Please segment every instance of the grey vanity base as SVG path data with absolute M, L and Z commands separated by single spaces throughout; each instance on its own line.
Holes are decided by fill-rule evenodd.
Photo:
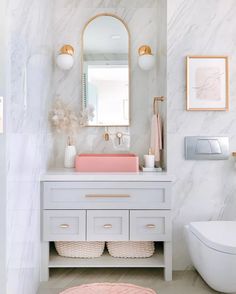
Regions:
M 171 180 L 154 181 L 152 176 L 151 181 L 147 179 L 140 181 L 137 173 L 137 180 L 133 181 L 116 181 L 102 180 L 96 181 L 96 174 L 93 181 L 80 181 L 78 175 L 78 180 L 69 181 L 43 180 L 41 186 L 42 209 L 41 212 L 41 237 L 42 241 L 41 250 L 41 281 L 47 281 L 49 277 L 49 268 L 66 268 L 70 267 L 79 268 L 111 267 L 136 268 L 140 267 L 157 268 L 163 268 L 165 280 L 169 281 L 172 279 L 171 206 Z M 131 259 L 113 258 L 106 251 L 101 257 L 92 259 L 65 258 L 58 255 L 52 245 L 50 250 L 50 242 L 59 241 L 154 241 L 158 244 L 164 244 L 158 248 L 153 256 L 149 258 L 139 259 Z M 109 229 L 106 228 L 109 222 Z M 109 180 L 109 175 L 105 178 Z

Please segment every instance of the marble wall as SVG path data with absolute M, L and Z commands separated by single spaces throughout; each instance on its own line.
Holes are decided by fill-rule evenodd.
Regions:
M 7 123 L 6 127 L 7 151 L 7 238 L 7 290 L 3 293 L 12 294 L 36 294 L 39 283 L 40 249 L 40 202 L 39 179 L 41 173 L 46 169 L 47 131 L 47 106 L 50 96 L 50 87 L 52 68 L 52 55 L 51 16 L 52 8 L 50 3 L 46 0 L 9 0 L 7 12 L 8 22 L 8 46 L 7 79 Z
M 167 97 L 167 0 L 157 0 L 157 17 L 158 21 L 157 32 L 157 47 L 158 49 L 156 73 L 157 95 L 159 96 L 163 96 Z M 163 123 L 163 144 L 162 165 L 165 170 L 166 169 L 167 161 L 167 98 L 161 103 L 159 103 L 159 107 Z
M 131 34 L 131 124 L 130 128 L 120 128 L 118 129 L 127 134 L 127 144 L 120 146 L 117 145 L 118 140 L 114 139 L 117 128 L 110 128 L 109 130 L 112 135 L 110 142 L 105 142 L 103 138 L 104 128 L 83 128 L 78 134 L 76 140 L 78 152 L 106 152 L 129 151 L 137 153 L 142 159 L 142 155 L 148 152 L 150 137 L 150 121 L 152 109 L 152 97 L 161 94 L 160 89 L 158 92 L 157 75 L 157 67 L 149 72 L 143 72 L 138 66 L 137 62 L 138 54 L 137 52 L 139 47 L 144 44 L 149 44 L 152 48 L 154 53 L 159 52 L 157 38 L 159 26 L 158 11 L 158 1 L 153 0 L 143 1 L 110 1 L 60 0 L 54 1 L 53 18 L 54 44 L 54 52 L 57 53 L 61 46 L 66 43 L 71 44 L 75 49 L 75 64 L 72 70 L 68 72 L 63 72 L 55 66 L 53 78 L 53 97 L 59 97 L 79 113 L 81 104 L 81 63 L 80 65 L 82 31 L 84 26 L 89 19 L 95 15 L 106 12 L 115 14 L 123 19 L 127 24 Z M 50 160 L 49 167 L 63 166 L 64 149 L 66 142 L 66 137 L 61 134 L 56 136 L 52 134 L 49 138 L 51 148 L 49 152 Z
M 231 66 L 231 111 L 227 113 L 211 112 L 185 112 L 185 56 L 189 54 L 225 54 L 231 56 L 231 64 L 235 57 L 235 38 L 233 34 L 235 5 L 232 1 L 221 2 L 216 0 L 204 1 L 165 0 L 155 1 L 92 1 L 69 1 L 61 0 L 54 3 L 53 25 L 54 29 L 54 53 L 65 43 L 71 43 L 76 49 L 75 67 L 69 72 L 63 72 L 54 66 L 53 89 L 53 97 L 59 96 L 76 110 L 80 111 L 80 72 L 80 45 L 81 33 L 83 26 L 89 18 L 101 12 L 109 12 L 114 13 L 124 19 L 131 31 L 131 67 L 132 81 L 131 88 L 132 122 L 131 127 L 127 131 L 130 135 L 130 150 L 141 155 L 146 152 L 149 142 L 149 129 L 152 106 L 152 96 L 157 95 L 167 95 L 168 103 L 163 103 L 161 111 L 165 121 L 168 116 L 167 122 L 164 126 L 168 136 L 164 143 L 169 147 L 164 159 L 168 158 L 168 172 L 176 176 L 173 192 L 174 228 L 174 269 L 184 269 L 191 265 L 184 240 L 183 231 L 183 226 L 193 220 L 217 219 L 222 218 L 226 219 L 235 218 L 234 210 L 236 205 L 234 177 L 233 160 L 226 161 L 204 162 L 184 161 L 184 137 L 188 135 L 224 135 L 229 136 L 232 150 L 234 149 L 236 139 L 234 133 L 236 127 L 234 116 L 236 100 L 234 86 L 235 69 Z M 115 148 L 112 141 L 107 143 L 102 140 L 103 129 L 97 128 L 85 128 L 78 134 L 77 141 L 78 152 L 114 152 Z M 158 56 L 156 69 L 148 73 L 141 71 L 137 65 L 137 48 L 144 43 L 150 44 Z M 66 140 L 62 135 L 54 137 L 50 135 L 51 151 L 50 166 L 62 166 L 64 147 Z
M 0 288 L 3 294 L 6 292 L 6 231 L 6 173 L 7 168 L 6 163 L 6 144 L 5 123 L 4 124 L 4 132 L 0 134 L 0 199 L 1 203 L 0 208 L 0 265 Z M 7 53 L 6 46 L 7 41 L 6 38 L 6 1 L 2 0 L 0 3 L 0 45 L 1 43 L 0 50 L 0 96 L 4 96 L 4 102 L 5 104 L 6 90 L 6 57 Z M 5 114 L 4 112 L 4 117 L 3 121 L 5 122 Z
M 176 176 L 173 190 L 174 262 L 174 269 L 184 269 L 191 264 L 188 257 L 184 240 L 183 226 L 191 221 L 223 219 L 236 219 L 236 187 L 234 163 L 233 159 L 222 161 L 185 161 L 184 156 L 184 136 L 196 135 L 229 136 L 231 152 L 236 149 L 236 40 L 235 32 L 236 22 L 236 6 L 234 0 L 219 1 L 215 0 L 187 0 L 168 0 L 167 19 L 168 23 L 167 40 L 167 67 L 168 125 L 168 171 Z M 185 69 L 185 55 L 228 55 L 230 59 L 230 112 L 217 112 L 211 111 L 207 112 L 185 112 L 186 96 Z
M 236 96 L 235 77 L 236 41 L 234 32 L 236 7 L 233 0 L 220 1 L 216 0 L 168 0 L 167 10 L 165 0 L 156 1 L 152 0 L 143 1 L 55 0 L 49 2 L 45 0 L 10 0 L 8 10 L 10 38 L 9 43 L 8 103 L 7 122 L 8 195 L 7 199 L 8 245 L 8 292 L 12 294 L 16 293 L 29 294 L 35 293 L 39 280 L 39 175 L 45 169 L 47 152 L 50 158 L 49 167 L 62 166 L 64 149 L 66 138 L 62 135 L 47 134 L 48 103 L 52 101 L 54 97 L 59 96 L 79 113 L 81 102 L 81 79 L 80 56 L 81 33 L 84 25 L 89 18 L 101 12 L 115 13 L 127 23 L 131 33 L 131 88 L 132 122 L 130 128 L 124 130 L 130 137 L 130 146 L 125 146 L 122 151 L 130 150 L 140 155 L 146 153 L 149 145 L 150 120 L 152 111 L 152 96 L 167 94 L 168 104 L 164 103 L 161 110 L 164 117 L 168 114 L 167 135 L 168 172 L 176 176 L 173 191 L 174 269 L 184 269 L 191 265 L 186 249 L 183 233 L 183 226 L 193 220 L 236 219 L 236 188 L 234 164 L 233 160 L 208 162 L 184 161 L 184 137 L 188 135 L 229 135 L 232 152 L 236 147 Z M 185 112 L 185 56 L 189 54 L 221 54 L 230 56 L 231 94 L 230 112 Z M 114 152 L 118 147 L 113 141 L 105 142 L 102 138 L 103 128 L 85 128 L 78 134 L 76 143 L 79 152 Z M 55 54 L 64 43 L 70 43 L 76 48 L 75 65 L 71 71 L 63 72 L 54 65 L 51 53 Z M 144 43 L 150 44 L 154 52 L 158 52 L 157 68 L 147 73 L 140 70 L 137 64 L 137 49 Z M 166 79 L 168 84 L 166 91 Z

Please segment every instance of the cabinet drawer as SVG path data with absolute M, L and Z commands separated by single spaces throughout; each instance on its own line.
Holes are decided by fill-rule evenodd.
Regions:
M 87 241 L 116 241 L 129 240 L 129 211 L 125 210 L 91 210 L 87 212 Z
M 43 231 L 42 233 L 44 241 L 81 241 L 86 240 L 86 236 L 85 232 L 86 226 L 86 212 L 83 210 L 77 211 L 57 210 L 55 211 L 51 210 L 47 210 L 43 212 Z
M 43 182 L 43 208 L 46 209 L 123 209 L 170 209 L 170 183 L 166 182 Z
M 166 211 L 148 210 L 138 210 L 134 211 L 130 210 L 130 240 L 135 241 L 147 240 L 150 241 L 167 241 L 171 240 L 171 219 L 170 212 Z

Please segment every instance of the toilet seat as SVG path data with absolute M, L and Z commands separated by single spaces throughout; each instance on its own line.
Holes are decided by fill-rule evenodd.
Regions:
M 189 228 L 194 235 L 199 239 L 207 246 L 215 250 L 225 253 L 236 255 L 236 221 L 207 221 L 205 222 L 196 222 L 190 223 Z

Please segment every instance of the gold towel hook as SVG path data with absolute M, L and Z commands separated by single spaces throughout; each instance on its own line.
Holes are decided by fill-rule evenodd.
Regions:
M 164 96 L 160 96 L 152 98 L 154 99 L 153 102 L 153 114 L 156 114 L 156 109 L 159 109 L 157 108 L 159 107 L 156 108 L 156 104 L 158 106 L 158 102 L 162 102 L 166 99 L 165 98 Z

